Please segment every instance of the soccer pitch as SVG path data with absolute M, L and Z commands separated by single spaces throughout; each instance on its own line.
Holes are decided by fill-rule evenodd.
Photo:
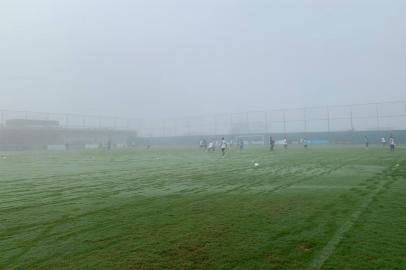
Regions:
M 361 146 L 346 147 L 317 147 L 306 150 L 299 147 L 271 152 L 265 147 L 248 148 L 241 152 L 232 149 L 222 158 L 220 152 L 210 153 L 190 148 L 163 148 L 105 151 L 6 152 L 1 154 L 0 163 L 0 269 L 406 269 L 406 150 L 398 149 L 394 154 L 380 147 L 365 149 Z

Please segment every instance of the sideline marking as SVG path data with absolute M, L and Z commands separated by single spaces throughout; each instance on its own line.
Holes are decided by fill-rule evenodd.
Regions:
M 313 259 L 313 260 L 307 269 L 310 270 L 319 270 L 336 249 L 338 245 L 341 241 L 346 233 L 351 229 L 355 222 L 364 211 L 369 205 L 377 194 L 381 191 L 386 181 L 381 180 L 379 184 L 375 190 L 368 195 L 368 196 L 357 209 L 336 232 L 329 241 L 318 256 Z

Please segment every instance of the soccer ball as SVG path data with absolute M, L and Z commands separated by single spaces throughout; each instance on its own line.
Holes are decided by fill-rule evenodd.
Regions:
M 260 165 L 258 163 L 254 163 L 254 166 L 257 167 Z

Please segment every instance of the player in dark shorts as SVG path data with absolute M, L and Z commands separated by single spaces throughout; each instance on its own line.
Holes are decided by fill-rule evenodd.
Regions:
M 239 139 L 239 149 L 241 152 L 244 148 L 244 141 L 241 139 Z
M 369 141 L 367 136 L 364 136 L 365 146 L 367 150 L 369 146 Z
M 395 150 L 395 142 L 393 136 L 391 135 L 389 139 L 390 149 L 391 152 L 394 152 Z
M 108 140 L 107 145 L 107 150 L 109 150 L 110 151 L 112 147 L 112 144 L 110 140 Z
M 207 141 L 204 139 L 203 138 L 200 142 L 200 148 L 203 150 L 207 150 Z
M 270 151 L 273 151 L 274 150 L 275 142 L 272 137 L 271 135 L 270 138 Z
M 289 149 L 288 148 L 288 144 L 286 136 L 283 141 L 283 145 L 285 150 Z
M 303 140 L 303 144 L 305 149 L 308 149 L 308 141 L 305 137 Z
M 224 138 L 223 136 L 220 147 L 222 152 L 223 157 L 225 155 L 226 147 L 227 149 L 227 144 Z

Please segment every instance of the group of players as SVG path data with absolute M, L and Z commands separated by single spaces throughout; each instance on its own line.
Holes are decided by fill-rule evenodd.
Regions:
M 215 152 L 216 148 L 220 147 L 223 157 L 225 154 L 227 149 L 233 147 L 233 143 L 232 139 L 229 143 L 226 142 L 224 137 L 222 137 L 220 142 L 214 141 L 207 142 L 205 138 L 200 141 L 200 148 L 209 152 Z M 390 135 L 389 139 L 389 143 L 390 151 L 393 152 L 395 151 L 395 141 L 393 135 Z M 270 151 L 273 151 L 275 147 L 275 141 L 271 135 L 269 138 Z M 305 138 L 301 138 L 300 142 L 306 150 L 308 148 L 309 140 Z M 238 139 L 237 144 L 240 151 L 244 150 L 244 142 L 242 139 Z M 282 144 L 284 149 L 288 149 L 288 141 L 286 137 L 282 140 Z M 364 136 L 365 146 L 368 150 L 369 144 L 369 140 L 367 136 Z M 386 137 L 381 137 L 381 143 L 383 147 L 386 147 Z
M 233 146 L 233 140 L 231 140 L 228 144 L 226 141 L 224 137 L 222 137 L 220 142 L 216 141 L 212 141 L 208 142 L 205 138 L 200 141 L 200 148 L 207 151 L 208 152 L 215 152 L 216 148 L 220 147 L 223 156 L 225 155 L 226 151 L 226 149 L 234 147 Z M 237 140 L 237 146 L 241 152 L 244 148 L 244 140 L 240 139 Z M 271 136 L 269 140 L 270 148 L 271 151 L 273 151 L 275 147 L 275 141 L 272 136 Z M 284 148 L 287 149 L 288 147 L 288 143 L 287 138 L 284 138 L 282 142 Z M 307 140 L 303 138 L 303 144 L 306 149 L 308 147 Z
M 222 136 L 220 144 L 218 141 L 210 141 L 209 143 L 204 139 L 200 141 L 200 148 L 205 150 L 209 152 L 214 152 L 218 146 L 219 147 L 220 147 L 222 154 L 224 157 L 227 148 L 233 146 L 233 141 L 231 140 L 229 144 L 225 141 L 224 136 L 223 138 Z M 240 150 L 242 150 L 244 142 L 241 140 L 241 142 L 239 142 L 240 148 Z
M 391 134 L 388 141 L 389 141 L 389 148 L 391 152 L 394 152 L 395 150 L 395 140 L 393 135 Z M 380 141 L 382 145 L 382 147 L 386 147 L 387 143 L 387 141 L 385 137 L 382 137 Z M 365 146 L 367 150 L 369 147 L 369 140 L 367 136 L 364 136 Z

